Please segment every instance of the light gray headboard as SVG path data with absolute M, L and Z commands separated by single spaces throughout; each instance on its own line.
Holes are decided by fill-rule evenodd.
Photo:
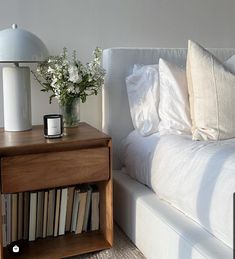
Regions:
M 104 50 L 103 55 L 103 65 L 106 70 L 106 74 L 105 83 L 103 91 L 103 113 L 102 124 L 103 130 L 111 136 L 113 140 L 113 169 L 121 169 L 120 154 L 121 150 L 120 146 L 121 142 L 133 129 L 133 127 L 130 114 L 125 82 L 125 78 L 132 73 L 133 65 L 136 64 L 157 64 L 160 58 L 161 58 L 182 66 L 185 66 L 186 60 L 186 49 L 145 49 L 123 48 L 113 48 Z M 235 53 L 235 49 L 209 49 L 219 60 L 224 61 Z

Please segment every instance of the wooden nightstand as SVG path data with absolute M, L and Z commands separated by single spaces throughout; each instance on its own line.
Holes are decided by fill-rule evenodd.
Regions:
M 74 185 L 82 183 L 95 183 L 98 187 L 100 194 L 100 230 L 75 235 L 70 233 L 55 238 L 49 237 L 31 242 L 26 241 L 23 246 L 24 252 L 20 258 L 27 258 L 31 259 L 42 258 L 61 258 L 109 248 L 113 245 L 113 220 L 112 197 L 111 155 L 111 138 L 94 128 L 85 123 L 80 123 L 77 128 L 71 128 L 67 130 L 67 135 L 59 139 L 45 139 L 43 135 L 43 126 L 34 126 L 32 131 L 18 132 L 5 132 L 0 128 L 1 181 L 1 193 L 12 193 L 45 189 Z M 1 258 L 11 258 L 6 248 L 3 248 L 1 243 Z M 2 236 L 2 226 L 0 232 Z

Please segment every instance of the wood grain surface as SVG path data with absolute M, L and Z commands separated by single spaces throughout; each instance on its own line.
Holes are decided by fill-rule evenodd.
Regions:
M 111 247 L 109 243 L 106 240 L 104 236 L 101 232 L 97 231 L 88 232 L 83 234 L 75 235 L 77 234 L 67 234 L 63 236 L 53 237 L 49 237 L 45 239 L 38 239 L 37 241 L 29 242 L 25 241 L 21 242 L 21 248 L 23 252 L 21 256 L 17 257 L 12 255 L 8 252 L 7 248 L 4 248 L 4 259 L 18 258 L 27 259 L 53 259 L 57 258 L 57 259 L 75 255 L 82 254 L 99 250 L 106 249 Z
M 46 139 L 43 134 L 43 125 L 33 126 L 32 130 L 28 131 L 18 132 L 7 132 L 2 128 L 0 128 L 0 156 L 5 156 L 23 154 L 28 154 L 46 152 L 53 152 L 85 148 L 101 146 L 107 146 L 110 137 L 89 125 L 85 123 L 80 123 L 78 127 L 70 128 L 66 129 L 65 134 L 62 138 L 52 139 Z
M 72 185 L 79 183 L 91 182 L 105 180 L 109 179 L 109 149 L 104 147 L 100 148 L 84 149 L 62 152 L 44 153 L 28 155 L 21 155 L 5 157 L 1 157 L 1 169 L 2 193 L 23 192 L 23 191 L 44 189 Z
M 43 135 L 43 126 L 34 126 L 31 131 L 19 132 L 6 132 L 0 128 L 0 151 L 1 193 L 13 193 L 74 185 L 82 183 L 92 183 L 97 184 L 100 192 L 100 231 L 94 231 L 77 235 L 73 234 L 68 234 L 55 238 L 49 237 L 31 242 L 23 241 L 23 254 L 18 258 L 51 258 L 62 258 L 66 257 L 104 249 L 111 247 L 113 243 L 113 226 L 112 181 L 112 167 L 111 158 L 112 142 L 110 137 L 85 123 L 80 123 L 78 127 L 65 130 L 66 135 L 59 139 L 45 139 Z M 2 249 L 2 227 L 0 223 L 0 259 L 16 258 L 11 256 L 6 248 Z

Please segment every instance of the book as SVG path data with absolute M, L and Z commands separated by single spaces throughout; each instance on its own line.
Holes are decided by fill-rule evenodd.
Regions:
M 44 194 L 44 199 L 43 214 L 43 235 L 42 235 L 44 239 L 47 235 L 47 220 L 48 216 L 47 218 L 48 214 L 48 191 L 45 191 Z
M 44 193 L 43 191 L 39 191 L 38 193 L 37 191 L 37 212 L 36 229 L 36 238 L 44 237 L 43 236 L 43 213 L 44 197 Z
M 87 194 L 86 205 L 84 218 L 83 225 L 83 231 L 86 231 L 84 232 L 88 231 L 88 225 L 89 217 L 91 209 L 91 199 L 92 187 L 89 185 L 87 185 Z
M 14 241 L 17 241 L 22 239 L 32 241 L 42 237 L 64 235 L 66 230 L 78 234 L 83 231 L 99 229 L 99 193 L 96 186 L 91 186 L 87 184 L 82 184 L 82 185 L 65 188 L 52 189 L 50 190 L 8 194 L 1 194 L 2 210 L 2 242 L 4 247 Z
M 65 231 L 70 231 L 71 227 L 72 214 L 73 204 L 73 200 L 75 187 L 69 187 L 68 190 L 68 194 L 66 214 L 66 222 Z
M 61 197 L 60 208 L 60 212 L 59 229 L 59 235 L 64 235 L 65 231 L 66 214 L 67 204 L 68 197 L 67 199 L 68 193 L 68 188 L 63 188 L 61 191 Z
M 96 190 L 92 192 L 92 199 L 91 197 L 92 201 L 91 214 L 91 229 L 92 231 L 100 229 L 99 228 L 99 194 L 98 190 Z
M 16 241 L 17 241 L 18 236 L 17 235 L 17 201 L 18 197 L 17 199 L 17 194 L 15 193 L 11 195 L 12 199 L 11 203 L 12 207 L 11 212 L 12 212 L 11 223 L 11 242 Z
M 12 200 L 11 195 L 13 194 L 6 194 L 6 198 L 7 202 L 6 207 L 6 220 L 7 230 L 6 228 L 7 232 L 7 245 L 11 243 L 11 220 L 12 216 L 11 213 L 12 215 L 11 208 L 11 198 Z
M 55 237 L 58 236 L 59 222 L 60 205 L 61 195 L 61 189 L 57 189 L 56 192 L 56 201 L 55 214 L 54 229 L 54 235 Z
M 37 205 L 37 192 L 30 192 L 30 203 L 29 220 L 29 241 L 34 241 L 36 237 L 36 221 Z
M 6 247 L 7 243 L 7 227 L 6 214 L 7 198 L 5 194 L 2 194 L 1 197 L 2 213 L 2 243 L 3 247 Z
M 18 194 L 18 236 L 17 240 L 19 240 L 23 239 L 23 193 L 21 192 L 19 193 Z
M 80 189 L 77 187 L 76 187 L 74 192 L 73 207 L 72 213 L 71 228 L 71 232 L 75 232 L 77 223 L 78 208 L 79 204 L 79 195 Z
M 55 205 L 55 189 L 51 189 L 50 191 L 49 189 L 48 200 L 48 209 L 47 226 L 47 236 L 51 236 L 53 235 L 54 225 L 54 221 Z
M 24 192 L 23 195 L 23 200 L 24 198 L 23 204 L 24 202 L 23 208 L 24 206 L 23 212 L 24 210 L 23 215 L 23 238 L 24 240 L 28 239 L 29 231 L 29 192 Z
M 86 206 L 87 192 L 86 188 L 83 188 L 79 193 L 79 206 L 78 211 L 77 222 L 76 227 L 75 234 L 78 234 L 82 232 L 83 225 L 85 212 Z

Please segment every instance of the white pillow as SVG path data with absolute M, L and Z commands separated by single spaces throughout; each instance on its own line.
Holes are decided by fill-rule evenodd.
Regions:
M 223 63 L 228 70 L 234 74 L 235 74 L 235 55 L 234 55 L 231 57 Z
M 134 64 L 133 71 L 133 73 L 135 73 L 145 65 L 139 64 Z M 147 64 L 147 66 L 148 66 L 148 65 Z
M 186 75 L 186 70 L 182 69 L 176 65 L 168 62 L 160 58 L 159 65 L 160 91 L 159 115 L 160 119 L 159 128 L 159 132 L 162 134 L 172 133 L 175 134 L 182 134 L 191 135 L 191 123 L 189 103 L 188 89 Z
M 188 45 L 187 68 L 187 76 L 190 101 L 191 115 L 193 127 L 192 130 L 194 140 L 219 140 L 233 138 L 235 137 L 235 114 L 234 110 L 235 104 L 235 75 L 230 72 L 234 69 L 231 65 L 234 58 L 233 57 L 227 61 L 225 65 L 218 61 L 218 59 L 198 44 L 190 40 Z
M 144 66 L 138 69 L 132 74 L 126 78 L 126 84 L 129 103 L 130 111 L 134 128 L 142 135 L 145 136 L 149 135 L 158 131 L 159 118 L 158 114 L 159 94 L 159 84 L 158 65 L 152 65 L 148 66 Z

